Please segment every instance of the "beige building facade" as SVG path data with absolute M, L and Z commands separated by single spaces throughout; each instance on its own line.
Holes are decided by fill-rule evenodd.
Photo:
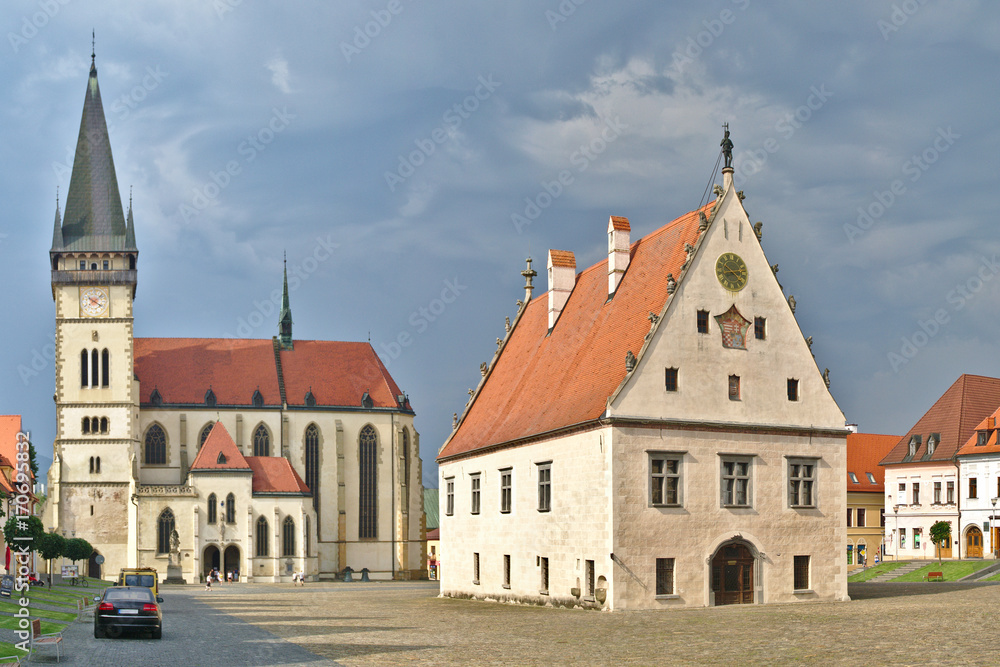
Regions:
M 715 203 L 687 214 L 633 244 L 628 219 L 611 217 L 608 227 L 609 260 L 577 273 L 572 252 L 551 250 L 547 262 L 549 292 L 531 299 L 533 271 L 526 268 L 526 299 L 440 455 L 442 550 L 449 556 L 441 578 L 444 595 L 616 609 L 639 609 L 847 599 L 847 578 L 842 552 L 845 539 L 846 424 L 794 318 L 794 300 L 785 297 L 732 182 L 732 168 L 726 168 Z
M 138 279 L 138 256 L 131 202 L 126 216 L 122 210 L 95 68 L 92 62 L 75 161 L 63 216 L 57 206 L 50 257 L 56 328 L 56 437 L 45 526 L 88 539 L 95 547 L 88 570 L 94 576 L 114 576 L 121 567 L 153 566 L 162 574 L 195 582 L 209 570 L 237 571 L 244 580 L 285 581 L 298 571 L 310 578 L 335 578 L 346 569 L 368 570 L 372 579 L 425 577 L 420 445 L 409 402 L 368 343 L 294 340 L 286 274 L 277 336 L 269 340 L 135 338 L 133 305 Z M 202 449 L 215 440 L 210 456 Z

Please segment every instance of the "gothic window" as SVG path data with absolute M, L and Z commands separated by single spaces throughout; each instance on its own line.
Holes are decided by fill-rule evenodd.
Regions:
M 102 367 L 101 374 L 101 386 L 106 388 L 109 387 L 109 352 L 107 348 L 102 350 L 101 367 Z
M 295 545 L 294 522 L 292 518 L 289 516 L 284 519 L 282 530 L 282 556 L 287 557 L 295 556 Z
M 403 450 L 403 484 L 408 486 L 410 478 L 410 465 L 411 461 L 410 456 L 410 441 L 408 429 L 404 428 L 403 431 L 403 442 L 402 446 Z
M 87 350 L 81 350 L 81 387 L 89 387 L 88 362 L 88 355 Z
M 304 520 L 304 556 L 309 558 L 310 554 L 311 545 L 310 530 L 310 519 L 307 515 Z
M 209 495 L 207 503 L 207 520 L 208 524 L 215 524 L 217 521 L 217 496 L 213 493 Z
M 91 387 L 97 387 L 99 379 L 99 356 L 96 347 L 91 353 Z
M 170 547 L 170 537 L 175 528 L 175 521 L 172 509 L 168 508 L 163 510 L 158 519 L 157 526 L 157 553 L 162 554 L 169 553 Z
M 163 429 L 159 424 L 154 424 L 147 430 L 144 443 L 145 445 L 145 452 L 144 463 L 148 465 L 166 464 L 166 437 Z
M 235 497 L 233 493 L 228 493 L 226 500 L 226 523 L 235 523 L 235 517 L 236 513 L 235 506 Z
M 252 397 L 252 402 L 253 406 L 258 408 L 263 407 L 264 401 L 263 397 L 259 390 L 255 390 L 255 391 Z
M 369 424 L 362 429 L 359 438 L 359 488 L 360 492 L 359 515 L 359 539 L 375 539 L 377 534 L 377 440 L 375 429 Z
M 269 434 L 265 426 L 261 423 L 256 428 L 253 435 L 253 456 L 269 456 L 270 444 L 270 439 Z
M 215 422 L 208 422 L 203 428 L 200 433 L 199 438 L 199 443 L 198 448 L 200 449 L 205 442 L 214 426 Z
M 261 516 L 256 523 L 255 545 L 256 544 L 255 556 L 260 557 L 267 557 L 269 554 L 269 537 L 268 532 L 269 528 L 268 523 L 265 517 Z
M 313 505 L 318 512 L 319 502 L 319 428 L 314 424 L 310 424 L 307 428 L 305 434 L 305 482 L 312 494 Z

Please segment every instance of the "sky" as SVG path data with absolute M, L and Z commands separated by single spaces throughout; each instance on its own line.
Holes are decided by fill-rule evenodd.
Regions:
M 592 0 L 477 2 L 399 0 L 257 3 L 235 0 L 106 1 L 40 0 L 6 2 L 0 10 L 2 96 L 0 134 L 0 275 L 8 305 L 0 370 L 0 413 L 21 414 L 42 457 L 51 457 L 54 428 L 53 310 L 48 259 L 57 188 L 65 196 L 86 88 L 94 29 L 98 73 L 122 197 L 132 194 L 139 262 L 134 334 L 141 337 L 270 337 L 276 334 L 283 253 L 287 253 L 295 338 L 371 342 L 416 410 L 425 485 L 436 486 L 435 457 L 467 400 L 523 294 L 525 259 L 533 256 L 542 295 L 547 249 L 572 250 L 580 270 L 605 258 L 608 216 L 628 216 L 634 241 L 699 205 L 714 182 L 723 122 L 731 128 L 736 179 L 752 222 L 763 221 L 763 248 L 797 307 L 796 316 L 847 420 L 866 432 L 904 434 L 962 372 L 1000 377 L 1000 246 L 995 199 L 1000 141 L 996 118 L 1000 64 L 1000 13 L 993 2 L 912 0 L 822 3 L 746 0 L 611 3 Z

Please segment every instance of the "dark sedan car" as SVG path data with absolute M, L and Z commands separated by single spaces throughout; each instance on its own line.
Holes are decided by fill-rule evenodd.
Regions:
M 113 586 L 107 588 L 102 595 L 94 598 L 98 603 L 94 613 L 94 638 L 117 637 L 124 631 L 138 631 L 151 630 L 153 639 L 160 639 L 162 635 L 162 613 L 159 605 L 163 600 L 159 597 L 155 597 L 150 589 L 142 586 Z

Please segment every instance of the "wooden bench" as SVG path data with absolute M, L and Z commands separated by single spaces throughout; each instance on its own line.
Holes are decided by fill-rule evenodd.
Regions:
M 925 577 L 925 581 L 944 581 L 944 577 L 943 572 L 939 571 L 934 572 L 929 572 Z
M 57 653 L 57 662 L 61 661 L 61 643 L 63 638 L 61 632 L 44 634 L 41 633 L 41 621 L 38 619 L 33 619 L 31 623 L 32 629 L 30 643 L 29 658 L 37 650 L 35 648 L 55 646 Z

